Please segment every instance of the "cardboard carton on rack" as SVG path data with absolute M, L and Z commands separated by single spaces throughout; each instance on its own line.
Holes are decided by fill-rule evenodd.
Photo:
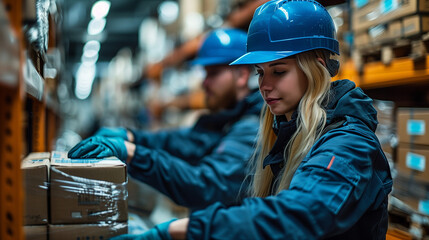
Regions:
M 127 222 L 127 176 L 126 165 L 121 161 L 115 157 L 100 159 L 71 159 L 67 158 L 67 153 L 61 152 L 53 152 L 51 158 L 51 179 L 50 204 L 51 216 L 50 223 L 55 224 L 90 223 L 95 223 L 108 221 L 123 222 Z
M 48 223 L 48 189 L 49 177 L 50 153 L 46 152 L 35 152 L 29 154 L 21 163 L 21 169 L 23 177 L 23 186 L 25 199 L 24 200 L 24 225 L 40 225 Z

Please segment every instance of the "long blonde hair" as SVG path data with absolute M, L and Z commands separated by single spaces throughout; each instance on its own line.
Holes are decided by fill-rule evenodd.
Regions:
M 314 50 L 296 55 L 297 64 L 304 73 L 308 82 L 308 87 L 298 106 L 298 116 L 296 121 L 297 129 L 291 138 L 285 149 L 284 156 L 284 166 L 277 179 L 275 179 L 269 166 L 263 167 L 264 158 L 268 155 L 277 138 L 272 128 L 275 116 L 271 113 L 267 105 L 265 104 L 261 113 L 260 124 L 256 149 L 252 159 L 252 165 L 254 169 L 254 175 L 251 181 L 250 195 L 257 197 L 265 197 L 271 194 L 271 188 L 274 183 L 277 187 L 274 194 L 278 194 L 281 190 L 289 188 L 293 175 L 301 162 L 320 135 L 326 122 L 326 113 L 322 105 L 327 99 L 330 87 L 330 75 L 326 68 L 317 58 L 323 59 L 326 63 L 330 56 L 329 52 L 325 50 Z

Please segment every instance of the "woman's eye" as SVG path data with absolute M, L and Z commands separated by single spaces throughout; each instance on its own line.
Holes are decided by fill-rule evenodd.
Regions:
M 260 77 L 264 76 L 263 75 L 263 71 L 257 71 L 256 74 L 257 75 Z
M 285 71 L 274 71 L 273 74 L 277 75 L 281 75 L 287 72 Z

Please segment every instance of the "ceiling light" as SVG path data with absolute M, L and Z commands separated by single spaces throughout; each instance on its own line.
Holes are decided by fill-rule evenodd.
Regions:
M 105 18 L 107 15 L 109 11 L 111 4 L 109 1 L 102 0 L 94 3 L 94 4 L 92 7 L 91 14 L 92 18 L 96 19 Z
M 164 1 L 159 5 L 158 10 L 159 15 L 159 19 L 161 23 L 167 25 L 173 23 L 178 18 L 179 12 L 179 7 L 177 2 L 173 1 Z
M 92 86 L 95 78 L 96 69 L 96 65 L 89 65 L 81 64 L 76 74 L 76 84 L 75 93 L 76 97 L 82 100 L 88 98 L 92 90 Z
M 85 54 L 82 55 L 81 60 L 82 64 L 89 65 L 94 65 L 98 60 L 99 56 L 98 51 L 95 55 L 89 56 Z
M 86 43 L 83 48 L 83 55 L 88 56 L 86 57 L 91 57 L 97 55 L 100 49 L 100 42 L 95 40 L 91 40 Z
M 104 18 L 100 18 L 102 19 L 93 19 L 89 22 L 88 26 L 88 30 L 87 30 L 89 35 L 96 35 L 100 33 L 104 30 L 106 23 L 106 19 Z

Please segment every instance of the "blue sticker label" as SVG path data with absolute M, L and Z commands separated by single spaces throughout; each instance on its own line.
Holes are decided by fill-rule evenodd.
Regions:
M 425 156 L 409 152 L 408 152 L 406 156 L 406 166 L 411 169 L 416 170 L 423 172 L 424 172 L 425 168 Z
M 419 201 L 419 207 L 418 207 L 419 209 L 418 210 L 423 213 L 425 214 L 429 214 L 429 200 L 423 200 Z
M 425 133 L 425 121 L 421 120 L 415 120 L 411 119 L 407 121 L 407 131 L 409 135 L 424 135 Z
M 65 163 L 73 163 L 78 164 L 76 163 L 87 164 L 98 163 L 105 159 L 56 159 L 55 158 L 54 163 L 64 164 Z
M 364 6 L 369 3 L 369 0 L 355 0 L 354 2 L 356 7 L 359 8 L 360 8 Z
M 385 14 L 398 8 L 398 1 L 396 0 L 383 0 L 381 3 L 381 13 L 384 14 Z
M 45 160 L 43 159 L 35 159 L 30 161 L 34 162 L 33 163 L 43 162 Z

